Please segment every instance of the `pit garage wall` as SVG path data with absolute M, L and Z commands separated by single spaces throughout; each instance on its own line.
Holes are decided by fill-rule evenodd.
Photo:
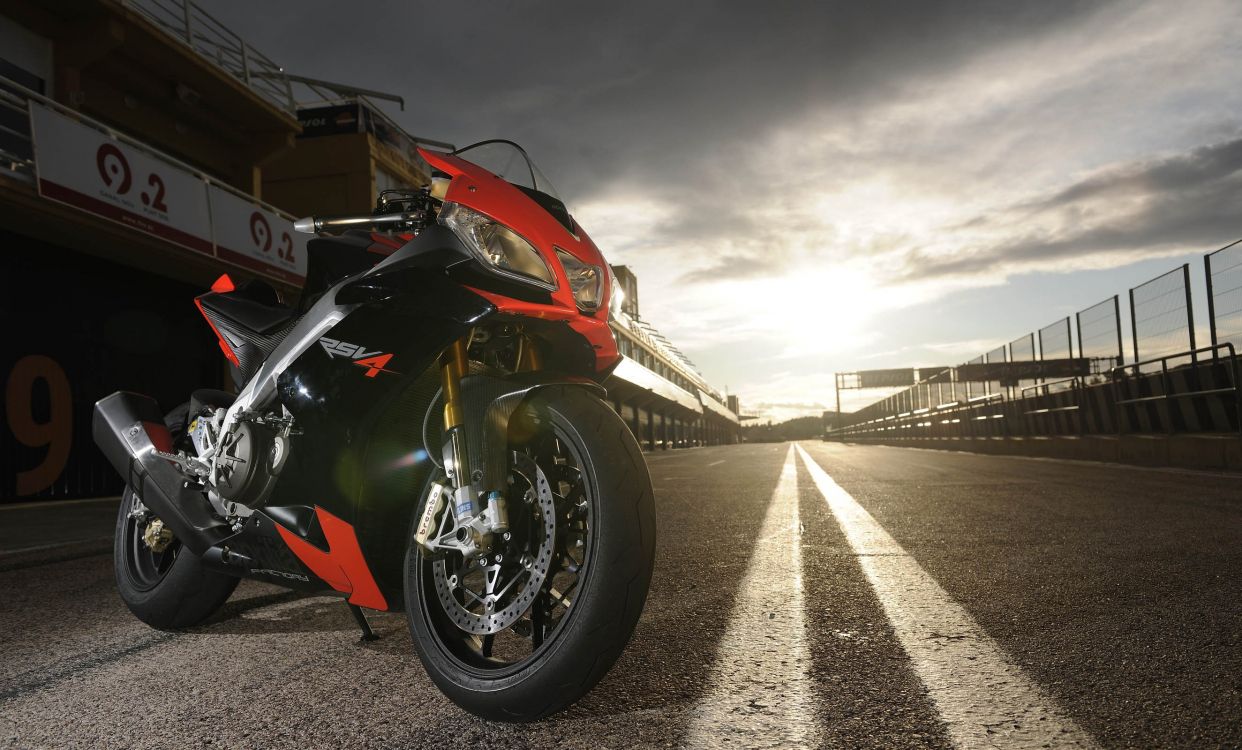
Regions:
M 5 273 L 0 276 L 0 322 L 5 332 L 5 345 L 0 353 L 0 375 L 6 384 L 0 419 L 0 482 L 0 501 L 107 496 L 120 493 L 122 482 L 94 446 L 90 435 L 93 402 L 120 388 L 148 393 L 169 409 L 183 402 L 195 387 L 221 387 L 223 371 L 216 341 L 192 303 L 201 289 L 9 232 L 0 232 L 0 246 L 5 250 Z
M 734 413 L 702 391 L 692 394 L 627 357 L 623 357 L 622 362 L 604 383 L 614 410 L 621 416 L 645 451 L 738 443 L 740 438 L 740 421 Z

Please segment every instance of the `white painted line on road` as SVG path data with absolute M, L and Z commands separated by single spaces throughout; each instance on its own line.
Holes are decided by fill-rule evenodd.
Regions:
M 706 464 L 708 468 L 721 464 L 725 462 L 723 459 Z
M 721 748 L 731 746 L 754 748 L 794 748 L 817 747 L 808 674 L 810 665 L 805 635 L 796 462 L 791 445 L 775 492 L 770 502 L 724 636 L 719 645 L 706 692 L 694 710 L 684 746 L 692 748 Z
M 797 450 L 845 534 L 914 668 L 936 705 L 955 745 L 961 748 L 1094 748 L 1096 743 L 1067 716 L 1004 653 L 963 608 L 949 596 L 855 499 L 839 486 L 799 445 Z

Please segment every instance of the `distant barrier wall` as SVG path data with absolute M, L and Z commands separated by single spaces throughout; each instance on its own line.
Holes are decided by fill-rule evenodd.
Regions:
M 1198 346 L 1204 337 L 1196 334 L 1189 265 L 1183 265 L 1129 290 L 1126 296 L 1131 349 L 1128 362 L 1124 345 L 1121 298 L 1118 294 L 970 360 L 967 364 L 1063 360 L 1073 356 L 1076 338 L 1078 358 L 1089 360 L 1090 373 L 1059 380 L 978 381 L 959 379 L 956 368 L 946 368 L 903 391 L 869 405 L 846 417 L 848 424 L 829 433 L 829 437 L 981 437 L 1179 433 L 1242 434 L 1242 391 L 1239 387 L 1238 347 L 1242 347 L 1242 244 L 1241 240 L 1204 256 L 1210 345 Z

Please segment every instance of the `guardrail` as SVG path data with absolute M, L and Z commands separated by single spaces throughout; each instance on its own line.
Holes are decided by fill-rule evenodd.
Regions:
M 1168 433 L 1175 432 L 1172 404 L 1175 399 L 1188 399 L 1233 394 L 1239 432 L 1242 435 L 1242 391 L 1239 387 L 1238 364 L 1235 349 L 1231 342 L 1198 348 L 1175 354 L 1126 364 L 1112 368 L 1110 375 L 1118 434 L 1124 434 L 1127 421 L 1123 412 L 1123 407 L 1148 403 L 1159 403 L 1163 405 L 1165 417 L 1162 421 Z M 1227 351 L 1225 371 L 1230 374 L 1230 386 L 1176 391 L 1171 387 L 1169 361 L 1189 358 L 1195 363 L 1201 363 L 1205 366 L 1214 366 L 1222 363 L 1220 351 Z M 1160 364 L 1159 379 L 1162 393 L 1121 399 L 1121 383 L 1150 382 L 1150 376 L 1142 378 L 1144 365 Z M 1211 353 L 1211 361 L 1199 360 L 1199 354 Z M 1132 369 L 1136 374 L 1130 375 L 1126 372 Z
M 1076 415 L 1082 410 L 1081 397 L 1081 390 L 1083 386 L 1081 378 L 1075 377 L 1022 387 L 1019 392 L 1019 403 L 1024 403 L 1028 401 L 1050 396 L 1054 393 L 1068 393 L 1073 395 L 1073 403 L 1060 406 L 1041 406 L 1023 411 L 1023 415 L 1029 419 L 1051 418 L 1059 414 L 1072 414 Z M 1083 433 L 1083 423 L 1082 419 L 1076 419 L 1078 435 Z M 1058 386 L 1069 386 L 1055 391 L 1050 389 Z M 1027 433 L 1034 432 L 1028 428 Z
M 27 125 L 25 133 L 15 132 L 27 145 L 36 143 L 31 126 L 32 107 L 37 105 L 86 127 L 115 142 L 127 146 L 177 170 L 202 183 L 205 189 L 202 200 L 207 201 L 211 191 L 231 196 L 230 200 L 239 201 L 251 210 L 262 210 L 270 214 L 272 219 L 291 224 L 294 218 L 291 214 L 262 201 L 145 142 L 134 138 L 102 122 L 70 108 L 0 75 L 0 110 L 20 115 Z M 236 248 L 225 248 L 213 224 L 203 230 L 208 233 L 198 238 L 211 249 L 202 251 L 221 262 L 271 276 L 285 283 L 301 283 L 271 263 L 265 262 L 258 267 L 243 258 L 238 260 Z M 44 190 L 48 175 L 40 173 L 41 165 L 32 158 L 15 158 L 12 163 L 18 168 L 10 172 L 30 183 L 41 181 L 37 186 L 40 195 L 47 196 Z M 275 237 L 273 225 L 269 223 L 267 237 Z M 296 256 L 304 263 L 305 253 L 299 252 Z M 207 215 L 212 216 L 214 208 L 206 208 Z M 174 229 L 189 231 L 183 227 L 173 225 Z M 251 239 L 258 240 L 251 229 Z M 262 248 L 262 253 L 268 253 L 268 248 Z M 226 250 L 232 254 L 225 258 Z M 146 224 L 156 224 L 153 219 Z
M 1175 432 L 1242 433 L 1242 380 L 1236 348 L 1229 343 L 1195 349 L 1109 369 L 1109 379 L 1092 385 L 1080 376 L 1022 387 L 1014 399 L 1001 391 L 929 406 L 912 406 L 829 431 L 826 436 L 833 439 L 912 437 L 1029 437 L 1033 436 Z M 1193 361 L 1179 368 L 1170 365 L 1180 359 Z M 1161 411 L 1137 413 L 1147 405 Z M 1156 364 L 1160 371 L 1141 372 Z M 1176 408 L 1174 403 L 1186 403 L 1186 408 Z
M 19 95 L 8 90 L 0 79 L 0 170 L 28 182 L 33 180 L 34 165 L 33 156 L 33 144 L 26 101 Z

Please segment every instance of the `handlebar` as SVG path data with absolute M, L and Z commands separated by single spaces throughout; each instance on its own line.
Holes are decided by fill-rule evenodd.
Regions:
M 390 214 L 323 217 L 307 217 L 296 219 L 293 223 L 293 230 L 302 233 L 314 234 L 327 229 L 342 229 L 372 227 L 376 227 L 394 224 L 415 223 L 422 221 L 424 217 L 421 213 L 402 212 Z

